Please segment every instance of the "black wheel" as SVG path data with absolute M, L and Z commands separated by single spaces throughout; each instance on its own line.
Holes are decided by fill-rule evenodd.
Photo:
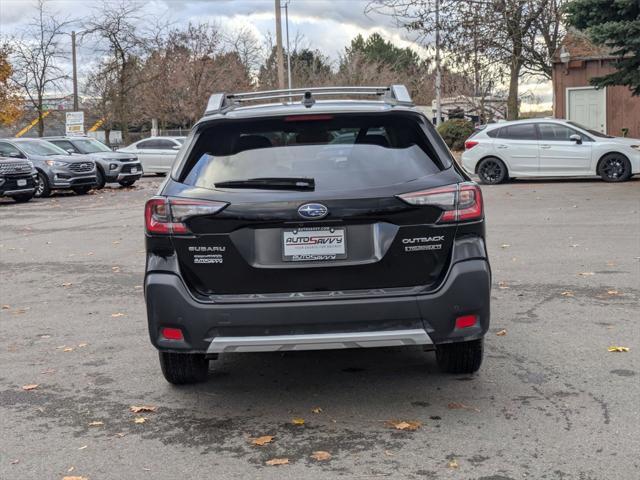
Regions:
M 166 176 L 166 172 L 156 172 L 155 175 L 161 177 L 162 177 Z
M 77 187 L 74 187 L 72 190 L 78 195 L 84 195 L 88 193 L 93 187 L 94 186 L 81 186 Z
M 136 181 L 136 179 L 125 179 L 127 180 L 122 180 L 118 182 L 122 187 L 129 187 L 133 185 Z
M 618 153 L 609 153 L 602 158 L 599 163 L 597 172 L 605 182 L 620 182 L 628 180 L 631 176 L 631 166 L 627 157 Z
M 13 196 L 14 201 L 19 202 L 17 203 L 22 203 L 30 201 L 34 196 L 35 192 L 31 192 L 33 193 L 29 193 L 21 194 Z
M 479 164 L 477 171 L 481 183 L 486 184 L 498 184 L 504 182 L 508 177 L 507 169 L 504 163 L 500 160 L 494 157 L 484 158 Z
M 38 172 L 37 176 L 36 183 L 35 197 L 41 198 L 50 196 L 51 190 L 47 176 L 43 172 Z
M 438 365 L 442 371 L 456 374 L 476 372 L 480 368 L 483 357 L 483 339 L 439 345 L 436 348 L 436 357 Z
M 208 372 L 209 360 L 206 359 L 204 354 L 193 354 L 165 352 L 160 351 L 159 356 L 162 373 L 168 382 L 176 385 L 196 383 L 206 380 Z
M 99 189 L 103 189 L 106 183 L 105 175 L 104 174 L 100 168 L 97 168 L 96 175 L 96 186 L 93 188 Z

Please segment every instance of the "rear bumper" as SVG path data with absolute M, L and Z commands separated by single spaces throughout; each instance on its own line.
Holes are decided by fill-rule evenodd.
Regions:
M 480 338 L 487 332 L 490 319 L 490 268 L 486 259 L 471 259 L 453 264 L 439 290 L 425 294 L 393 297 L 308 301 L 229 304 L 202 303 L 190 294 L 179 276 L 172 273 L 155 272 L 147 274 L 145 281 L 145 292 L 150 338 L 156 348 L 167 351 L 214 353 L 226 351 L 267 351 L 385 346 L 456 342 Z M 185 340 L 167 340 L 160 333 L 162 327 L 181 328 Z M 478 319 L 475 325 L 462 329 L 455 329 L 455 318 L 465 315 L 476 315 Z

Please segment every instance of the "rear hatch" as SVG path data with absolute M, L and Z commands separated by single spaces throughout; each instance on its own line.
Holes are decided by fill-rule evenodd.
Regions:
M 168 214 L 173 245 L 184 281 L 195 292 L 218 300 L 302 298 L 355 294 L 384 294 L 437 285 L 447 271 L 456 230 L 455 206 L 461 177 L 434 148 L 435 134 L 423 122 L 422 117 L 412 113 L 378 115 L 301 115 L 256 120 L 213 123 L 202 128 L 193 140 L 193 146 L 177 177 L 166 185 L 161 202 L 166 202 L 161 214 Z

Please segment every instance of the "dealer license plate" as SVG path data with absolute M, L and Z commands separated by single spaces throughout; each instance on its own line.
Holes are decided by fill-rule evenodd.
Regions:
M 292 262 L 299 261 L 326 261 L 337 260 L 347 258 L 346 249 L 346 235 L 345 228 L 327 227 L 314 227 L 289 230 L 283 231 L 283 260 Z
M 20 179 L 18 180 L 17 181 L 17 186 L 26 186 L 27 184 L 27 180 L 25 179 Z
M 138 172 L 138 171 L 137 167 L 133 167 L 131 170 L 131 173 L 135 173 L 134 174 Z

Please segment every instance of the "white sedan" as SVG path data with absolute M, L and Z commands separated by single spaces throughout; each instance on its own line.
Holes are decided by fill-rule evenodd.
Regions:
M 620 137 L 614 137 L 592 130 L 570 121 L 551 119 L 531 119 L 490 124 L 470 137 L 465 143 L 465 150 L 462 156 L 462 166 L 469 174 L 477 174 L 481 182 L 487 184 L 497 184 L 516 177 L 553 177 L 600 176 L 604 181 L 617 182 L 628 180 L 632 175 L 640 173 L 640 140 Z
M 150 137 L 134 143 L 117 151 L 121 152 L 135 154 L 142 165 L 144 173 L 154 173 L 163 175 L 169 172 L 179 150 L 184 142 L 185 137 Z

